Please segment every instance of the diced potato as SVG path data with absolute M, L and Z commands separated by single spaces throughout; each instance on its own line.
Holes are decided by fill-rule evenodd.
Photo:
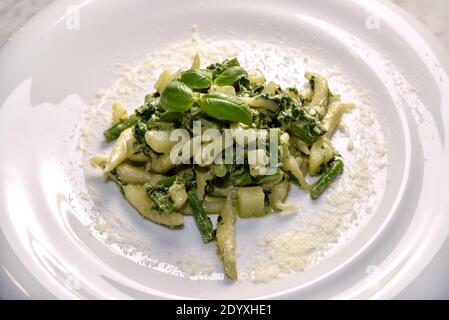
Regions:
M 225 198 L 208 196 L 205 196 L 202 204 L 205 211 L 205 212 L 210 213 L 217 213 L 221 212 L 225 204 Z
M 238 213 L 241 218 L 246 218 L 259 217 L 264 215 L 265 213 L 264 201 L 265 197 L 262 187 L 256 187 L 249 187 L 239 188 L 237 192 Z

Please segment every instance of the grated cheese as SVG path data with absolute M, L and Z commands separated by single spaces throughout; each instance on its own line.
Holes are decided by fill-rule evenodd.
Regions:
M 202 66 L 234 56 L 248 69 L 260 70 L 268 80 L 273 80 L 281 86 L 307 84 L 303 78 L 304 71 L 312 70 L 327 76 L 332 89 L 342 94 L 344 100 L 357 102 L 358 108 L 344 116 L 345 125 L 335 135 L 347 147 L 344 153 L 346 167 L 345 172 L 316 205 L 301 204 L 300 213 L 287 215 L 292 218 L 288 225 L 262 232 L 253 246 L 237 241 L 239 259 L 240 281 L 248 280 L 264 282 L 303 270 L 332 252 L 347 241 L 376 208 L 380 193 L 374 186 L 375 177 L 379 177 L 381 183 L 385 183 L 388 158 L 380 126 L 371 109 L 368 95 L 359 94 L 364 91 L 354 86 L 353 81 L 344 77 L 344 73 L 334 68 L 326 69 L 315 59 L 308 58 L 301 50 L 276 43 L 262 42 L 256 40 L 240 41 L 215 41 L 199 38 L 195 28 L 191 39 L 173 44 L 166 48 L 149 52 L 141 63 L 133 66 L 117 64 L 117 80 L 107 89 L 99 90 L 91 107 L 86 110 L 82 128 L 77 128 L 74 132 L 82 131 L 77 149 L 83 152 L 84 163 L 94 154 L 103 154 L 101 130 L 111 125 L 110 106 L 119 100 L 128 111 L 140 104 L 142 98 L 153 85 L 163 70 L 176 70 L 190 66 L 196 53 L 200 53 Z M 111 211 L 91 181 L 96 172 L 89 166 L 84 165 L 88 194 L 82 194 L 83 208 L 90 208 L 92 233 L 113 249 L 141 264 L 162 272 L 193 279 L 213 279 L 222 278 L 220 264 L 215 263 L 215 246 L 204 246 L 201 253 L 192 248 L 179 253 L 168 254 L 154 244 L 157 240 L 157 234 L 146 233 L 121 212 Z M 171 257 L 162 261 L 161 256 Z

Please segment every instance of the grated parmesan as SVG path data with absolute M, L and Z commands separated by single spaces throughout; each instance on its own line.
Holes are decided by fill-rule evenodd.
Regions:
M 79 137 L 77 149 L 83 153 L 84 164 L 93 154 L 104 154 L 101 131 L 111 125 L 110 108 L 118 100 L 129 110 L 140 104 L 142 98 L 153 85 L 163 70 L 176 70 L 190 66 L 196 53 L 200 53 L 202 66 L 234 56 L 248 69 L 259 70 L 265 75 L 268 81 L 273 80 L 282 86 L 306 84 L 302 76 L 304 72 L 312 70 L 327 76 L 332 89 L 342 94 L 344 100 L 355 102 L 359 107 L 344 116 L 345 125 L 335 134 L 337 142 L 346 146 L 343 156 L 347 164 L 344 173 L 319 202 L 313 204 L 298 193 L 300 200 L 298 213 L 285 215 L 273 215 L 270 219 L 289 218 L 288 222 L 260 232 L 254 246 L 237 239 L 237 248 L 239 259 L 240 281 L 268 282 L 273 279 L 301 271 L 324 258 L 339 246 L 344 245 L 376 208 L 381 194 L 374 185 L 377 176 L 381 184 L 386 182 L 386 165 L 388 158 L 380 126 L 369 105 L 369 96 L 360 94 L 362 90 L 335 68 L 327 69 L 317 61 L 306 56 L 301 50 L 277 43 L 261 42 L 256 40 L 240 41 L 215 41 L 199 38 L 195 28 L 191 39 L 173 44 L 166 48 L 149 52 L 142 62 L 133 66 L 117 64 L 117 80 L 107 89 L 99 90 L 92 105 L 84 113 L 82 126 L 74 129 L 73 135 Z M 83 208 L 89 208 L 92 233 L 114 250 L 147 267 L 178 276 L 193 279 L 223 279 L 220 264 L 216 262 L 214 246 L 197 246 L 194 229 L 186 230 L 192 234 L 191 248 L 184 246 L 181 252 L 168 252 L 165 247 L 158 246 L 158 233 L 149 233 L 135 215 L 130 217 L 128 212 L 111 210 L 107 199 L 100 189 L 101 177 L 89 166 L 83 166 L 87 191 L 80 198 Z M 119 196 L 116 201 L 126 203 Z

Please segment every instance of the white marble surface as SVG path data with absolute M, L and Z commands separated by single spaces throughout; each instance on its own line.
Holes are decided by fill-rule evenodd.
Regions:
M 391 0 L 407 11 L 421 21 L 425 25 L 449 48 L 449 0 Z M 13 32 L 19 28 L 36 13 L 54 0 L 0 0 L 0 47 L 4 44 Z
M 447 277 L 447 270 L 449 270 L 449 241 L 447 241 L 444 247 L 422 274 L 397 298 L 408 299 L 449 299 L 449 277 Z M 426 26 L 449 48 L 449 0 L 391 0 L 414 16 Z M 5 43 L 14 31 L 18 29 L 37 12 L 55 0 L 0 0 L 0 47 Z
M 395 3 L 407 11 L 423 23 L 429 29 L 449 48 L 449 0 L 391 0 Z
M 55 0 L 0 0 L 0 47 L 6 42 L 9 37 L 36 13 L 49 4 Z

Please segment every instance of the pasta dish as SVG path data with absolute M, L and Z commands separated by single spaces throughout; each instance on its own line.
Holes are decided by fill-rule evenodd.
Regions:
M 127 200 L 143 217 L 155 223 L 172 228 L 182 227 L 185 216 L 192 215 L 197 225 L 202 241 L 206 243 L 216 241 L 218 256 L 223 262 L 225 274 L 232 280 L 238 279 L 235 246 L 235 223 L 237 218 L 248 219 L 283 211 L 292 211 L 296 208 L 286 202 L 291 185 L 295 185 L 317 200 L 344 170 L 343 159 L 330 140 L 344 113 L 355 106 L 351 103 L 343 103 L 338 95 L 329 89 L 327 80 L 319 74 L 310 72 L 304 73 L 309 85 L 301 89 L 296 87 L 282 88 L 276 83 L 267 81 L 261 71 L 246 71 L 236 58 L 202 67 L 198 53 L 189 69 L 175 72 L 163 71 L 155 85 L 155 92 L 146 96 L 142 105 L 130 115 L 119 102 L 112 105 L 113 126 L 103 132 L 106 142 L 115 141 L 109 157 L 95 156 L 91 161 L 102 168 L 106 178 L 116 183 Z

